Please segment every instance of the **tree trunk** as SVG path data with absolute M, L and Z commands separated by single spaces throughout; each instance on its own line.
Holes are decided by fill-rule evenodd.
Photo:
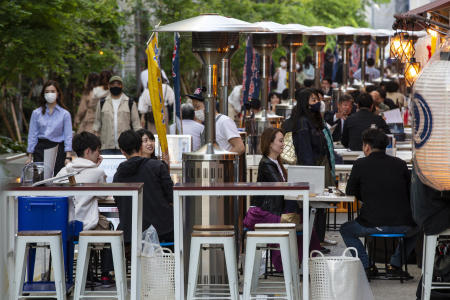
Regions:
M 0 113 L 3 120 L 3 122 L 6 126 L 8 132 L 11 138 L 15 141 L 17 141 L 15 137 L 14 133 L 8 119 L 4 109 L 3 103 L 0 103 Z
M 16 129 L 17 139 L 20 142 L 18 143 L 22 143 L 22 139 L 20 130 L 16 114 L 15 109 L 14 103 L 12 100 L 10 103 L 11 109 L 11 113 L 12 115 L 15 128 Z

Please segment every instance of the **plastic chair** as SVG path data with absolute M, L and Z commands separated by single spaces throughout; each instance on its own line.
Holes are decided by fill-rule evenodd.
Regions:
M 399 238 L 399 243 L 401 255 L 401 265 L 400 267 L 403 271 L 403 265 L 405 270 L 404 269 L 405 274 L 408 274 L 407 263 L 406 250 L 404 242 L 404 238 L 407 236 L 403 233 L 378 233 L 376 234 L 371 234 L 367 236 L 374 238 L 372 243 L 372 247 L 369 253 L 369 257 L 372 264 L 375 260 L 376 238 L 383 238 L 384 242 L 384 265 L 385 263 L 384 273 L 379 273 L 379 275 L 384 275 L 386 279 L 395 279 L 395 280 L 399 279 L 402 284 L 405 279 L 406 281 L 410 277 L 401 275 L 400 277 L 387 278 L 388 260 L 387 238 Z M 376 278 L 381 279 L 380 276 Z

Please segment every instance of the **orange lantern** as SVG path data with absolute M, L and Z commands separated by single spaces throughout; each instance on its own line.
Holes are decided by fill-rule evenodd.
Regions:
M 391 36 L 390 43 L 390 58 L 395 59 L 396 59 L 400 56 L 398 56 L 400 48 L 401 48 L 401 37 L 399 32 L 396 32 L 392 38 Z
M 408 62 L 405 66 L 405 78 L 407 86 L 410 87 L 413 85 L 417 78 L 420 72 L 420 63 L 418 62 L 416 62 L 414 58 L 411 58 L 410 62 Z

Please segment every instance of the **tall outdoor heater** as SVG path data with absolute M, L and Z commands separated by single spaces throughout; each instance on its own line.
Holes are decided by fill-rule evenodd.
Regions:
M 277 28 L 282 25 L 272 22 L 260 22 L 252 24 L 258 27 L 262 27 L 267 32 L 262 32 L 252 33 L 252 46 L 260 56 L 260 67 L 261 89 L 260 94 L 261 112 L 256 115 L 252 118 L 248 116 L 245 120 L 245 127 L 248 134 L 248 140 L 249 154 L 260 154 L 260 137 L 265 128 L 272 126 L 271 123 L 277 116 L 269 115 L 268 96 L 270 88 L 269 82 L 270 78 L 271 60 L 273 50 L 278 47 L 278 39 Z
M 283 118 L 288 118 L 292 111 L 295 100 L 296 69 L 297 56 L 296 54 L 299 49 L 303 44 L 303 35 L 307 30 L 309 28 L 300 24 L 288 24 L 284 26 L 284 30 L 281 35 L 281 42 L 282 46 L 286 49 L 288 61 L 288 87 L 289 91 L 287 103 L 281 103 L 276 106 L 276 114 L 285 117 Z
M 236 52 L 239 48 L 239 35 L 230 35 L 230 40 L 228 41 L 229 49 L 225 56 L 221 59 L 220 76 L 220 89 L 219 108 L 219 112 L 225 115 L 228 115 L 228 88 L 230 84 L 231 70 L 231 66 L 230 62 L 231 58 Z
M 356 35 L 356 41 L 360 47 L 361 70 L 361 79 L 362 87 L 365 87 L 366 83 L 366 64 L 367 48 L 371 41 L 371 33 L 370 29 L 364 28 L 357 28 Z
M 322 26 L 314 26 L 310 27 L 310 31 L 305 34 L 308 36 L 308 42 L 309 46 L 313 49 L 314 57 L 315 68 L 314 77 L 314 87 L 320 90 L 321 84 L 320 77 L 321 73 L 322 57 L 322 51 L 326 43 L 326 38 L 327 34 L 331 33 L 330 29 Z
M 237 181 L 238 175 L 238 158 L 237 154 L 220 149 L 216 142 L 215 119 L 215 108 L 218 91 L 218 70 L 223 58 L 231 59 L 231 52 L 235 51 L 240 32 L 255 32 L 263 29 L 249 23 L 235 19 L 221 16 L 216 14 L 205 14 L 159 27 L 154 31 L 165 32 L 192 32 L 192 51 L 202 65 L 202 74 L 203 86 L 206 90 L 204 94 L 205 102 L 205 128 L 206 144 L 197 151 L 189 153 L 183 153 L 183 182 L 190 183 L 206 184 Z M 184 239 L 184 253 L 185 261 L 189 260 L 189 251 L 192 226 L 196 224 L 209 225 L 234 224 L 237 231 L 236 205 L 233 205 L 233 199 L 228 197 L 221 199 L 206 197 L 197 197 L 184 202 L 183 208 L 186 213 L 186 219 L 182 221 L 185 232 Z M 223 259 L 218 255 L 210 255 L 210 252 L 204 252 L 202 258 L 201 275 L 201 282 L 208 283 L 221 283 L 225 281 L 225 271 Z
M 385 70 L 384 66 L 385 56 L 385 48 L 389 42 L 390 32 L 387 30 L 380 29 L 375 31 L 375 40 L 379 48 L 380 56 L 379 61 L 380 59 L 380 75 L 381 79 L 384 79 Z
M 342 54 L 342 84 L 338 88 L 334 88 L 332 97 L 333 109 L 337 109 L 337 104 L 342 96 L 346 93 L 355 89 L 348 86 L 349 78 L 349 60 L 348 53 L 351 46 L 353 45 L 354 41 L 355 28 L 346 26 L 336 28 L 331 30 L 337 37 L 337 43 L 340 46 Z

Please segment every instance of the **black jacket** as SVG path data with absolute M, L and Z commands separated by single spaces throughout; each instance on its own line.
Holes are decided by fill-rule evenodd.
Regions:
M 354 164 L 347 184 L 346 191 L 347 195 L 353 195 L 363 203 L 360 213 L 356 221 L 365 227 L 388 226 L 414 225 L 411 209 L 410 200 L 410 189 L 411 175 L 407 167 L 406 162 L 398 158 L 387 155 L 385 152 L 373 152 L 367 157 L 358 159 Z
M 344 124 L 341 141 L 343 145 L 347 148 L 349 148 L 353 151 L 362 151 L 362 135 L 363 131 L 371 127 L 372 124 L 375 124 L 377 128 L 382 129 L 386 134 L 390 133 L 389 128 L 385 121 L 381 117 L 376 115 L 367 109 L 360 109 L 359 111 L 349 116 Z
M 159 236 L 173 232 L 173 209 L 171 205 L 173 202 L 173 184 L 166 164 L 159 160 L 140 157 L 133 157 L 120 164 L 114 176 L 113 182 L 144 182 L 143 192 L 142 229 L 147 229 L 150 225 L 154 226 Z M 117 230 L 124 230 L 124 242 L 131 242 L 132 210 L 132 206 L 131 197 L 125 196 L 114 196 L 119 212 L 120 223 Z
M 251 205 L 259 207 L 264 210 L 276 215 L 281 215 L 285 210 L 285 202 L 283 196 L 253 196 L 251 199 Z M 282 182 L 284 181 L 280 173 L 276 164 L 267 157 L 268 156 L 263 155 L 261 159 L 258 167 L 258 171 L 257 182 Z
M 332 134 L 332 137 L 334 142 L 339 141 L 341 140 L 342 134 L 341 119 L 336 119 L 336 122 L 334 119 L 334 115 L 338 112 L 336 111 L 332 112 L 326 112 L 324 116 L 324 120 L 331 126 L 336 126 Z M 346 119 L 345 121 L 344 119 L 344 125 L 345 123 Z

